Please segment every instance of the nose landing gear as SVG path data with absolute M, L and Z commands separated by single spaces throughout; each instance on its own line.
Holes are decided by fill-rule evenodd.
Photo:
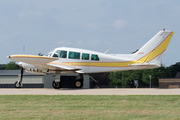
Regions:
M 22 88 L 22 82 L 23 72 L 23 68 L 21 68 L 20 80 L 16 81 L 15 84 L 15 88 Z
M 18 81 L 15 82 L 15 87 L 18 88 L 22 88 L 22 82 Z

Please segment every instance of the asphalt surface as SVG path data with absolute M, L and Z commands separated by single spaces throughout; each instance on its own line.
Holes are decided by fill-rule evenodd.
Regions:
M 0 88 L 0 95 L 180 95 L 180 90 L 179 88 L 175 89 L 166 89 L 144 88 L 137 88 L 127 89 L 122 88 L 104 89 L 101 88 L 97 89 L 42 89 L 44 88 L 38 89 L 27 89 L 23 88 L 19 89 L 13 88 L 15 89 L 6 89 L 2 88 L 1 90 Z

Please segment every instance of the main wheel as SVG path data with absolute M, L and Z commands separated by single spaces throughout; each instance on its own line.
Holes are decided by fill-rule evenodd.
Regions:
M 83 86 L 83 81 L 81 80 L 76 80 L 75 83 L 75 87 L 78 88 L 82 88 Z
M 60 82 L 55 82 L 55 79 L 52 84 L 53 88 L 56 89 L 60 89 L 62 85 L 62 83 Z
M 15 88 L 22 88 L 22 83 L 18 81 L 16 81 L 15 84 Z

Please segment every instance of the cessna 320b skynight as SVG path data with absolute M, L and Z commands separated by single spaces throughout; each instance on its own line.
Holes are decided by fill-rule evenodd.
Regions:
M 17 88 L 21 88 L 22 87 L 22 83 L 23 69 L 24 69 L 28 72 L 40 74 L 44 74 L 55 73 L 55 79 L 52 84 L 55 89 L 57 89 L 61 88 L 62 83 L 60 79 L 60 73 L 77 73 L 79 74 L 79 78 L 75 81 L 75 87 L 80 88 L 81 88 L 83 84 L 83 80 L 82 75 L 86 73 L 96 73 L 103 72 L 122 71 L 131 70 L 150 69 L 157 68 L 161 66 L 161 60 L 164 53 L 173 35 L 174 31 L 165 31 L 165 29 L 162 31 L 160 31 L 142 47 L 135 53 L 133 54 L 111 54 L 101 53 L 89 50 L 79 49 L 74 48 L 60 47 L 55 49 L 51 52 L 44 56 L 28 55 L 13 55 L 7 56 L 8 59 L 19 62 L 18 65 L 22 67 L 20 80 L 19 80 L 15 83 L 15 87 Z

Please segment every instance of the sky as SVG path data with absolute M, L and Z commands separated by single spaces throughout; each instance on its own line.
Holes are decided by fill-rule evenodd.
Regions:
M 162 65 L 169 66 L 180 61 L 180 39 L 180 0 L 103 0 L 0 0 L 0 64 L 5 64 L 9 62 L 6 56 L 16 54 L 26 54 L 37 55 L 41 53 L 45 54 L 57 47 L 72 47 L 92 50 L 100 52 L 104 52 L 109 49 L 110 49 L 108 53 L 125 54 L 130 54 L 140 48 L 158 32 L 164 28 L 167 30 L 173 30 L 175 32 L 162 60 Z

